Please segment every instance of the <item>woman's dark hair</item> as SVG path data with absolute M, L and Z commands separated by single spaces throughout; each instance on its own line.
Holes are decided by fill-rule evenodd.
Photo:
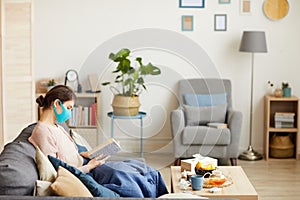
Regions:
M 44 108 L 42 109 L 46 109 L 50 107 L 51 107 L 52 103 L 57 99 L 58 99 L 64 103 L 65 101 L 74 100 L 75 102 L 76 97 L 74 92 L 67 86 L 63 85 L 57 85 L 47 92 L 45 96 L 41 95 L 36 99 L 36 101 L 39 105 L 39 106 Z

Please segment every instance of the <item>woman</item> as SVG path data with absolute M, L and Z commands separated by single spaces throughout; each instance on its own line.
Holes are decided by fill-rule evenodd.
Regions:
M 79 155 L 76 145 L 70 135 L 66 132 L 64 128 L 55 122 L 64 122 L 70 118 L 71 114 L 71 110 L 74 106 L 75 95 L 71 89 L 66 86 L 62 85 L 58 85 L 52 89 L 43 97 L 42 95 L 37 98 L 36 101 L 42 109 L 42 112 L 39 120 L 29 139 L 30 142 L 35 146 L 39 147 L 45 155 L 50 155 L 59 159 L 71 165 L 76 167 L 86 174 L 96 167 L 104 163 L 105 162 L 96 158 L 91 160 L 85 165 L 83 165 L 83 157 Z M 82 153 L 83 156 L 87 154 Z
M 89 160 L 85 151 L 79 154 L 76 144 L 67 131 L 61 126 L 57 124 L 57 122 L 62 123 L 69 119 L 71 115 L 71 110 L 74 106 L 75 100 L 75 94 L 71 89 L 63 85 L 58 85 L 53 88 L 43 97 L 42 95 L 37 98 L 36 101 L 42 109 L 41 117 L 28 140 L 35 146 L 39 147 L 44 154 L 53 156 L 77 168 L 83 172 L 91 174 L 96 181 L 106 187 L 118 193 L 123 197 L 157 197 L 166 193 L 168 193 L 163 180 L 158 172 L 141 162 L 132 160 L 120 162 L 109 162 L 105 163 L 105 158 L 101 160 L 99 157 Z

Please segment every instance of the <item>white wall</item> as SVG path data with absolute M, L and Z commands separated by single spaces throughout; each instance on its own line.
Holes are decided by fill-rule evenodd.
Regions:
M 106 47 L 110 45 L 115 51 L 116 45 L 111 39 L 131 31 L 148 28 L 150 31 L 163 29 L 185 37 L 197 44 L 206 52 L 215 66 L 215 70 L 211 75 L 205 66 L 193 66 L 180 55 L 164 51 L 158 48 L 146 48 L 138 49 L 135 43 L 132 47 L 136 47 L 135 52 L 165 69 L 160 78 L 151 78 L 148 92 L 143 93 L 141 97 L 143 104 L 142 109 L 148 112 L 149 116 L 146 120 L 146 137 L 152 137 L 157 138 L 157 142 L 163 140 L 167 141 L 170 137 L 169 115 L 171 110 L 175 108 L 177 104 L 175 96 L 175 85 L 178 79 L 183 78 L 205 76 L 217 76 L 231 79 L 233 84 L 233 104 L 236 109 L 242 111 L 244 115 L 241 144 L 241 151 L 248 147 L 250 96 L 250 79 L 251 55 L 247 53 L 240 53 L 238 50 L 243 30 L 261 30 L 266 32 L 269 53 L 255 55 L 254 102 L 253 140 L 252 144 L 256 150 L 263 152 L 263 97 L 267 91 L 267 81 L 270 80 L 279 86 L 282 81 L 288 81 L 291 85 L 294 94 L 300 97 L 299 72 L 298 66 L 300 59 L 297 49 L 300 43 L 299 35 L 300 1 L 290 1 L 290 10 L 288 15 L 280 21 L 271 21 L 265 17 L 262 11 L 263 0 L 252 0 L 252 15 L 241 15 L 239 1 L 234 0 L 228 5 L 220 5 L 217 0 L 205 0 L 205 9 L 187 9 L 179 8 L 179 0 L 120 0 L 34 0 L 34 62 L 36 79 L 55 77 L 62 77 L 69 68 L 77 69 L 83 81 L 86 74 L 96 73 L 100 76 L 101 80 L 108 79 L 113 66 L 109 64 L 107 56 L 110 52 Z M 110 110 L 109 106 L 112 96 L 107 88 L 102 88 L 103 105 L 102 109 L 103 131 L 109 133 L 109 120 L 105 113 Z M 227 32 L 214 32 L 214 14 L 227 14 Z M 185 32 L 181 31 L 181 15 L 194 15 L 194 32 Z M 99 52 L 99 63 L 90 64 L 95 52 Z M 164 148 L 168 151 L 172 148 L 167 144 Z M 157 41 L 164 39 L 157 37 Z M 193 47 L 190 54 L 194 54 Z

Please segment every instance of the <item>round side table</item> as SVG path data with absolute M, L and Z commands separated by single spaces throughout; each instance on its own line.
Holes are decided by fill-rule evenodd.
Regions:
M 112 113 L 114 112 L 110 112 L 106 114 L 111 118 L 111 137 L 114 137 L 114 120 L 117 119 L 140 119 L 140 128 L 141 126 L 140 133 L 140 145 L 141 155 L 142 159 L 144 157 L 143 140 L 143 119 L 146 115 L 146 113 L 144 112 L 140 112 L 136 115 L 132 116 L 117 116 Z

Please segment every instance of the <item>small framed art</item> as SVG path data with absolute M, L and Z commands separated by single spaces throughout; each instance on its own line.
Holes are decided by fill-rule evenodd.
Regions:
M 250 15 L 251 13 L 251 0 L 240 0 L 240 13 L 243 15 Z
M 225 14 L 215 14 L 214 19 L 214 30 L 217 31 L 226 31 L 227 29 L 227 15 Z
M 178 0 L 180 1 L 179 3 L 179 7 L 182 8 L 203 8 L 205 7 L 204 3 L 205 5 L 205 0 Z
M 219 4 L 230 4 L 231 2 L 231 0 L 219 0 Z
M 193 31 L 193 16 L 191 15 L 186 15 L 182 16 L 182 31 Z

